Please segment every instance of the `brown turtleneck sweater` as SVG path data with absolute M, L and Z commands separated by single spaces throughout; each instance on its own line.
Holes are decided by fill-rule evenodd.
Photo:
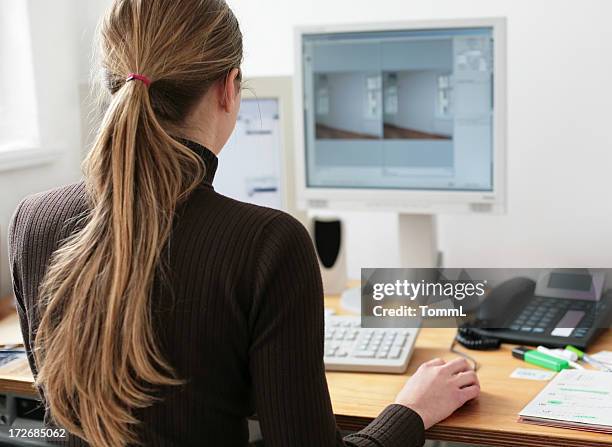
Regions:
M 365 429 L 342 439 L 337 429 L 330 401 L 323 364 L 324 317 L 321 279 L 317 261 L 309 235 L 300 223 L 283 212 L 236 201 L 215 192 L 212 184 L 218 161 L 214 154 L 202 146 L 188 141 L 188 146 L 202 157 L 207 167 L 206 179 L 177 210 L 173 231 L 164 255 L 169 267 L 166 282 L 156 281 L 152 296 L 155 329 L 166 357 L 181 378 L 186 379 L 186 385 L 161 389 L 162 401 L 136 413 L 142 422 L 139 429 L 141 439 L 146 446 L 246 446 L 248 437 L 247 418 L 257 412 L 267 447 L 305 446 L 310 447 L 339 446 L 404 447 L 421 446 L 424 441 L 423 421 L 414 411 L 399 405 L 390 405 Z M 29 196 L 19 204 L 9 230 L 9 255 L 24 340 L 34 375 L 38 369 L 31 356 L 33 338 L 40 316 L 37 311 L 38 289 L 52 255 L 64 239 L 77 230 L 74 218 L 87 211 L 88 203 L 83 182 Z M 82 445 L 78 438 L 72 437 L 66 444 Z

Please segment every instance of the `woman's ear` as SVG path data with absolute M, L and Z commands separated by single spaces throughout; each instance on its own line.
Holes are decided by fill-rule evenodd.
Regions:
M 225 112 L 230 113 L 233 111 L 237 104 L 236 103 L 240 100 L 239 96 L 241 79 L 240 78 L 240 69 L 234 68 L 229 72 L 224 81 L 223 85 L 222 106 Z

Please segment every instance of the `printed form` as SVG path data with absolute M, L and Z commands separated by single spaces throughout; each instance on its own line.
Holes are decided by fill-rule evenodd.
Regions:
M 612 373 L 592 370 L 563 370 L 519 413 L 520 421 L 525 422 L 568 428 L 580 429 L 599 432 L 612 433 Z

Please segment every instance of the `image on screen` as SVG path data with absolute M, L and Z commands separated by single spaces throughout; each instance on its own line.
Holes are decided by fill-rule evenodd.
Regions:
M 493 187 L 493 34 L 491 28 L 464 28 L 460 29 L 319 34 L 303 36 L 303 54 L 307 182 L 310 187 L 491 191 Z

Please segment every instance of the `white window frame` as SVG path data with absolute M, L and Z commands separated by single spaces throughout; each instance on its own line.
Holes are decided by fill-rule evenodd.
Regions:
M 382 73 L 371 73 L 366 75 L 365 80 L 365 91 L 366 91 L 363 114 L 366 120 L 375 120 L 380 119 L 382 112 L 381 102 L 382 102 Z
M 329 79 L 327 74 L 318 75 L 318 83 L 316 95 L 316 112 L 317 116 L 328 116 L 330 112 L 330 103 L 331 99 L 330 96 Z
M 24 98 L 30 111 L 23 114 L 23 119 L 31 122 L 24 135 L 0 141 L 0 172 L 25 168 L 50 163 L 58 158 L 60 152 L 50 149 L 42 149 L 40 142 L 40 126 L 38 120 L 38 99 L 36 93 L 36 80 L 34 74 L 34 56 L 30 23 L 30 3 L 22 0 L 4 0 L 0 7 L 0 12 L 6 14 L 6 20 L 14 23 L 14 26 L 3 26 L 0 32 L 0 38 L 9 44 L 5 49 L 4 57 L 15 59 L 12 64 L 7 64 L 10 68 L 11 72 L 0 73 L 0 82 L 8 83 L 13 73 L 15 77 L 10 86 L 19 92 L 25 92 Z M 17 49 L 11 48 L 11 42 L 21 42 L 21 46 Z M 7 107 L 10 111 L 14 104 L 9 99 Z M 7 8 L 19 8 L 11 11 Z

